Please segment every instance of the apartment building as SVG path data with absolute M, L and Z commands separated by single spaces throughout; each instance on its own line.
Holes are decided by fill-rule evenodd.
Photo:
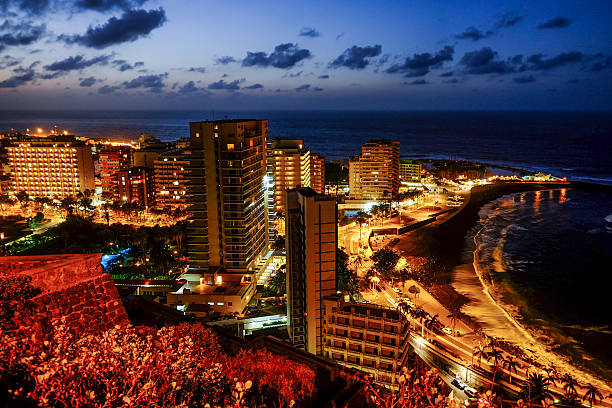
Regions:
M 351 199 L 368 200 L 378 200 L 391 198 L 398 193 L 400 182 L 399 174 L 400 170 L 399 151 L 399 142 L 395 142 L 387 140 L 373 140 L 365 143 L 362 147 L 362 155 L 351 157 L 349 161 L 349 195 Z
M 310 151 L 304 145 L 303 139 L 284 139 L 278 138 L 268 142 L 267 149 L 267 161 L 274 183 L 274 189 L 273 202 L 274 212 L 284 212 L 285 206 L 285 190 L 298 187 L 309 187 L 311 184 L 311 158 Z
M 110 198 L 117 199 L 119 196 L 118 191 L 117 176 L 120 171 L 128 169 L 132 167 L 133 159 L 133 149 L 128 146 L 113 146 L 107 148 L 99 153 L 98 160 L 100 171 L 100 176 L 103 196 Z
M 422 168 L 420 162 L 413 160 L 400 160 L 400 182 L 402 186 L 416 186 L 421 184 L 421 176 Z
M 367 303 L 345 302 L 342 295 L 338 294 L 324 297 L 323 342 L 324 356 L 332 359 L 342 365 L 363 371 L 373 375 L 375 383 L 393 388 L 397 388 L 397 381 L 401 368 L 406 365 L 407 359 L 411 351 L 408 339 L 409 333 L 409 324 L 406 318 L 397 310 L 374 304 Z
M 183 151 L 172 151 L 161 155 L 158 159 L 154 161 L 154 176 L 156 205 L 163 207 L 168 207 L 183 208 L 187 207 L 187 185 L 189 162 L 188 155 Z
M 13 194 L 24 191 L 33 197 L 53 197 L 62 198 L 75 195 L 88 189 L 92 191 L 95 187 L 94 180 L 94 168 L 91 147 L 71 136 L 50 136 L 48 137 L 26 137 L 13 141 L 6 147 L 11 179 L 9 189 Z
M 136 204 L 146 209 L 154 204 L 154 186 L 152 173 L 147 169 L 143 167 L 136 167 L 118 172 L 117 177 L 117 188 L 118 200 L 123 203 L 127 203 Z
M 312 153 L 310 159 L 310 187 L 318 193 L 323 195 L 325 192 L 325 159 L 321 155 L 316 153 Z
M 287 316 L 289 336 L 295 346 L 317 355 L 323 354 L 323 316 L 324 310 L 323 297 L 335 294 L 337 289 L 336 276 L 337 224 L 337 203 L 332 197 L 319 194 L 309 187 L 301 187 L 286 191 L 285 201 L 286 205 L 286 254 Z

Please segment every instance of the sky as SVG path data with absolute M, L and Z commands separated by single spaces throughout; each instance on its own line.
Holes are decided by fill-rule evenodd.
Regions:
M 340 0 L 335 1 L 195 0 L 0 0 L 0 110 L 78 109 L 83 110 L 230 109 L 533 109 L 612 110 L 612 0 L 573 1 L 565 0 L 546 1 Z

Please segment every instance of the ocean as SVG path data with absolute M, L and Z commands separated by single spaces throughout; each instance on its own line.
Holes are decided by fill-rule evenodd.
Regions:
M 187 137 L 189 121 L 231 118 L 269 119 L 269 137 L 303 138 L 312 151 L 323 154 L 328 160 L 345 159 L 360 152 L 361 144 L 370 139 L 386 138 L 399 141 L 402 158 L 430 158 L 463 159 L 540 171 L 581 181 L 612 184 L 612 112 L 516 112 L 496 111 L 486 112 L 458 111 L 260 111 L 217 112 L 191 111 L 41 111 L 17 112 L 1 111 L 0 116 L 0 132 L 38 128 L 49 129 L 54 125 L 80 136 L 107 138 L 137 139 L 140 133 L 147 133 L 166 141 Z
M 608 193 L 580 190 L 558 189 L 507 195 L 483 206 L 480 211 L 480 219 L 466 238 L 466 257 L 473 257 L 476 269 L 488 285 L 489 292 L 498 303 L 525 328 L 559 354 L 570 357 L 572 361 L 612 382 L 612 320 L 609 300 L 610 290 L 607 284 L 612 263 L 612 195 Z

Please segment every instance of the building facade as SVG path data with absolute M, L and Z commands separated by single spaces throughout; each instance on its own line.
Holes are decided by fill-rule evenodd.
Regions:
M 323 195 L 325 192 L 325 159 L 321 155 L 316 153 L 312 153 L 310 159 L 311 166 L 310 167 L 310 187 L 318 193 Z
M 342 295 L 334 295 L 324 298 L 324 339 L 324 355 L 342 365 L 353 368 L 372 374 L 376 383 L 393 388 L 397 388 L 397 379 L 411 352 L 409 342 L 409 324 L 406 318 L 397 310 L 374 304 L 368 304 L 351 302 L 344 303 Z
M 94 190 L 94 168 L 91 147 L 73 137 L 67 136 L 43 137 L 29 137 L 13 142 L 6 148 L 11 176 L 10 190 L 13 194 L 24 191 L 33 197 L 53 197 L 62 198 L 75 195 L 86 190 Z
M 120 171 L 131 168 L 133 161 L 132 148 L 127 146 L 114 146 L 99 153 L 98 160 L 100 171 L 100 176 L 103 196 L 115 199 L 119 198 L 118 191 L 117 176 Z
M 189 161 L 188 155 L 182 151 L 176 151 L 162 154 L 154 163 L 154 176 L 156 205 L 163 207 L 167 207 L 185 208 L 187 205 L 187 184 Z
M 154 204 L 154 186 L 152 173 L 147 169 L 143 167 L 135 167 L 130 169 L 120 171 L 117 175 L 117 191 L 119 202 L 134 204 L 147 208 Z
M 376 140 L 366 142 L 362 148 L 362 154 L 359 156 L 351 157 L 349 161 L 349 196 L 353 199 L 378 200 L 391 198 L 398 193 L 400 182 L 399 173 L 400 169 L 399 152 L 399 142 L 395 142 L 387 140 Z
M 285 206 L 284 196 L 287 189 L 298 187 L 309 187 L 311 184 L 311 157 L 310 152 L 304 145 L 303 140 L 297 139 L 282 139 L 278 138 L 268 142 L 267 151 L 267 156 L 268 166 L 271 170 L 274 183 L 274 187 L 273 204 L 275 212 L 284 212 Z
M 417 185 L 421 185 L 421 174 L 422 170 L 420 162 L 413 160 L 400 160 L 400 179 L 401 185 L 408 186 Z
M 335 294 L 337 289 L 336 278 L 337 222 L 337 203 L 332 197 L 318 194 L 312 189 L 303 187 L 286 191 L 286 254 L 287 316 L 289 336 L 294 345 L 311 353 L 319 355 L 323 354 L 323 316 L 324 310 L 323 297 Z
M 227 272 L 241 275 L 244 283 L 253 282 L 255 267 L 268 250 L 268 215 L 264 182 L 266 174 L 266 145 L 268 129 L 267 121 L 253 120 L 222 120 L 190 123 L 190 161 L 188 185 L 189 202 L 191 206 L 192 220 L 188 230 L 188 248 L 191 275 L 215 273 L 220 268 Z

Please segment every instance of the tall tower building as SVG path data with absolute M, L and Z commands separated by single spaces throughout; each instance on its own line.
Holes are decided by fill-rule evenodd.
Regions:
M 216 274 L 221 268 L 226 273 L 241 275 L 242 283 L 253 281 L 254 266 L 268 249 L 267 211 L 265 198 L 266 154 L 265 150 L 268 130 L 267 121 L 253 120 L 221 120 L 221 121 L 190 122 L 190 163 L 188 189 L 189 200 L 191 204 L 192 220 L 188 232 L 188 246 L 190 269 L 193 274 Z
M 311 160 L 310 151 L 304 145 L 303 140 L 297 139 L 284 139 L 278 138 L 268 142 L 267 155 L 268 165 L 272 173 L 275 186 L 274 190 L 273 203 L 275 212 L 284 212 L 285 206 L 285 190 L 301 186 L 308 187 L 311 185 Z
M 321 155 L 316 153 L 312 153 L 310 159 L 310 187 L 318 193 L 323 195 L 325 188 L 325 159 Z
M 398 193 L 400 182 L 399 174 L 400 170 L 399 149 L 399 142 L 384 140 L 373 140 L 364 144 L 362 148 L 362 154 L 359 156 L 351 157 L 349 161 L 349 197 L 355 199 L 378 200 L 387 198 L 391 198 Z
M 122 203 L 127 203 L 136 204 L 142 207 L 147 208 L 153 205 L 154 201 L 154 187 L 152 172 L 144 167 L 135 167 L 126 170 L 122 170 L 117 173 L 117 190 L 118 200 Z
M 117 188 L 117 176 L 120 171 L 128 169 L 132 167 L 133 155 L 132 156 L 133 150 L 130 146 L 117 146 L 106 149 L 99 154 L 98 160 L 100 167 L 100 176 L 102 184 L 102 194 L 109 198 L 119 199 L 119 196 Z
M 287 242 L 286 248 L 287 264 L 287 314 L 289 335 L 294 345 L 314 354 L 321 355 L 323 351 L 323 316 L 324 310 L 323 297 L 335 294 L 337 289 L 336 278 L 337 224 L 337 203 L 332 197 L 318 194 L 312 189 L 303 187 L 285 191 Z
M 50 136 L 48 137 L 24 137 L 6 147 L 11 176 L 10 190 L 14 193 L 24 191 L 33 197 L 54 197 L 63 198 L 67 196 L 73 196 L 88 189 L 94 191 L 94 170 L 91 147 L 71 136 Z
M 187 171 L 189 166 L 189 159 L 187 154 L 182 151 L 173 151 L 162 154 L 154 163 L 154 176 L 156 205 L 163 207 L 172 207 L 183 208 L 187 207 L 186 196 Z

